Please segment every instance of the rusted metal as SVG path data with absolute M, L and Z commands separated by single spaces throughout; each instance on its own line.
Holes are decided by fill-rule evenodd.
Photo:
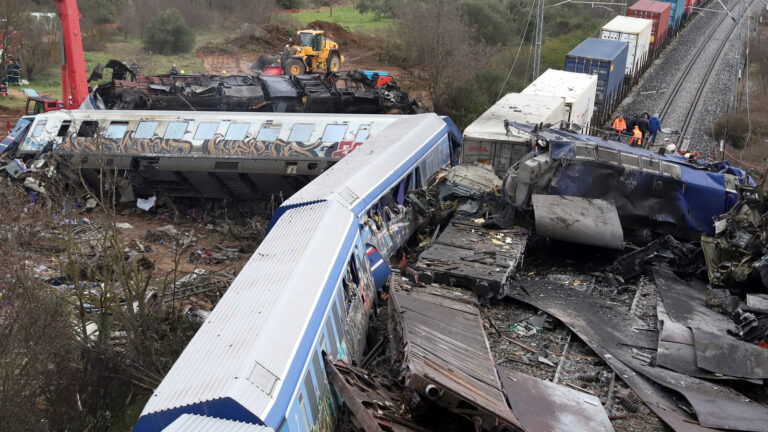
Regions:
M 497 367 L 504 391 L 508 399 L 514 413 L 526 431 L 560 431 L 583 432 L 610 432 L 614 430 L 600 401 L 597 397 L 574 390 L 515 371 Z
M 402 279 L 393 276 L 390 280 L 390 331 L 394 364 L 401 367 L 400 381 L 421 396 L 448 410 L 471 419 L 484 430 L 496 430 L 513 427 L 522 428 L 507 404 L 485 334 L 479 311 L 472 300 L 462 299 L 460 294 L 441 288 L 430 287 L 426 288 L 408 287 Z
M 431 246 L 421 254 L 414 268 L 419 274 L 420 281 L 430 283 L 434 281 L 453 286 L 458 286 L 470 289 L 482 298 L 502 297 L 507 293 L 508 280 L 520 264 L 529 235 L 528 230 L 518 227 L 507 230 L 499 230 L 487 229 L 468 218 L 454 218 Z

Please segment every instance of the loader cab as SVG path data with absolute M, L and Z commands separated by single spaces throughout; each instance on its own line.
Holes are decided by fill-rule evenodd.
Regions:
M 299 45 L 302 47 L 310 47 L 313 51 L 318 52 L 323 50 L 325 42 L 325 36 L 323 32 L 309 31 L 302 31 L 298 33 Z
M 25 112 L 26 115 L 34 115 L 47 112 L 63 109 L 63 104 L 59 101 L 55 99 L 51 99 L 42 97 L 28 97 Z

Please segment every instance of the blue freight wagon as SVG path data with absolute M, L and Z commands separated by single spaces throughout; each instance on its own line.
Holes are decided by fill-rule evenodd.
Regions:
M 565 62 L 565 71 L 597 75 L 598 79 L 595 100 L 595 110 L 604 111 L 609 108 L 611 104 L 618 95 L 622 86 L 628 53 L 628 43 L 594 38 L 588 38 L 566 55 Z
M 686 7 L 686 0 L 658 0 L 663 2 L 670 3 L 671 7 L 669 25 L 669 32 L 674 32 L 678 28 L 685 13 Z

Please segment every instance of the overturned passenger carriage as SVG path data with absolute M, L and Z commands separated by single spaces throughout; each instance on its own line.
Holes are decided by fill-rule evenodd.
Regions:
M 172 196 L 200 196 L 210 198 L 253 198 L 279 192 L 286 194 L 295 192 L 390 125 L 406 116 L 382 115 L 264 113 L 174 112 L 62 110 L 21 119 L 3 144 L 23 158 L 31 158 L 40 152 L 51 151 L 69 160 L 68 166 L 82 170 L 85 179 L 96 184 L 101 171 L 106 168 L 118 170 L 122 177 L 131 180 L 120 186 L 126 200 L 135 195 L 149 195 L 160 188 Z

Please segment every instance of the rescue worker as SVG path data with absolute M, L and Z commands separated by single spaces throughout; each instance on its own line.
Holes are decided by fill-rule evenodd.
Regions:
M 650 132 L 649 121 L 649 114 L 644 111 L 638 120 L 637 124 L 639 128 L 642 133 L 642 138 L 643 142 L 648 142 Z
M 655 141 L 657 134 L 661 129 L 661 125 L 660 121 L 659 114 L 654 114 L 649 120 L 650 142 L 655 144 Z
M 136 77 L 139 73 L 139 66 L 136 60 L 135 60 L 131 63 L 130 67 L 131 73 L 132 71 L 131 81 L 135 81 Z
M 630 146 L 642 146 L 642 133 L 637 125 L 635 125 L 633 131 L 633 135 L 629 142 Z
M 15 63 L 13 59 L 8 60 L 9 63 L 7 69 L 7 76 L 6 78 L 7 84 L 15 85 L 17 86 L 21 84 L 21 68 L 19 64 Z
M 175 76 L 175 75 L 179 75 L 179 72 L 176 65 L 174 63 L 170 71 L 170 75 Z
M 621 136 L 626 129 L 626 123 L 623 116 L 620 113 L 613 123 L 612 128 L 614 132 L 614 139 L 621 142 Z

